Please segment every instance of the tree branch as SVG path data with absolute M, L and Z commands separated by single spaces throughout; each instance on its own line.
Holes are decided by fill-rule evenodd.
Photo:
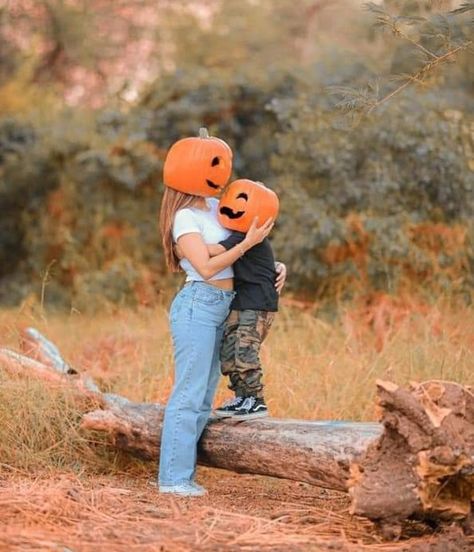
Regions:
M 407 81 L 406 81 L 394 90 L 379 100 L 372 104 L 372 106 L 367 110 L 367 114 L 369 114 L 375 109 L 379 107 L 386 102 L 402 91 L 413 82 L 419 82 L 422 78 L 424 76 L 438 66 L 449 61 L 454 56 L 471 45 L 472 45 L 472 41 L 468 41 L 458 46 L 432 61 L 426 64 L 417 72 L 413 75 L 409 77 Z

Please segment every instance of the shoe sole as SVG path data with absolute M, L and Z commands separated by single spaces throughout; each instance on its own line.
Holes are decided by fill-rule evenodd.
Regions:
M 236 414 L 236 412 L 223 412 L 215 411 L 214 413 L 217 418 L 225 418 L 234 417 Z
M 255 419 L 260 418 L 267 417 L 269 416 L 268 412 L 261 412 L 263 413 L 243 414 L 237 414 L 233 415 L 233 419 L 237 421 L 242 421 Z
M 196 483 L 193 483 L 198 494 L 194 494 L 191 496 L 203 496 L 207 494 L 207 490 L 203 487 Z M 148 481 L 148 485 L 160 490 L 161 493 L 166 494 L 168 493 L 172 493 L 181 494 L 174 491 L 163 490 L 165 491 L 159 489 L 159 484 L 155 481 L 151 480 L 153 481 Z
M 183 497 L 201 497 L 206 495 L 207 491 L 185 492 L 166 490 L 159 489 L 160 494 L 168 494 Z

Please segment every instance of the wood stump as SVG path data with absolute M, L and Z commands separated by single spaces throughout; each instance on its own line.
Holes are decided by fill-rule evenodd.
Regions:
M 474 497 L 474 395 L 472 389 L 452 382 L 432 381 L 413 385 L 407 390 L 392 383 L 377 381 L 378 400 L 384 431 L 379 439 L 371 443 L 363 456 L 352 463 L 349 490 L 352 500 L 352 513 L 373 519 L 394 523 L 412 517 L 430 520 L 467 520 L 471 514 Z

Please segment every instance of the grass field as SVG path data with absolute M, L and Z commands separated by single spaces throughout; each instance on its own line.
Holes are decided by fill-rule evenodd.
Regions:
M 124 541 L 139 550 L 156 550 L 159 542 L 162 550 L 258 549 L 264 532 L 271 534 L 282 550 L 326 550 L 327 539 L 338 543 L 336 550 L 389 549 L 366 523 L 348 518 L 346 497 L 293 483 L 204 469 L 200 470 L 201 478 L 213 493 L 204 503 L 183 508 L 146 487 L 148 480 L 154 476 L 155 467 L 123 456 L 107 448 L 101 438 L 84 434 L 79 428 L 81 408 L 67 391 L 47 391 L 39 382 L 19 380 L 0 372 L 0 426 L 1 484 L 0 502 L 7 510 L 3 522 L 6 536 L 0 542 L 1 550 L 55 550 L 54 544 L 74 544 L 73 550 L 94 550 L 93 542 L 84 535 L 83 524 L 89 524 L 102 540 L 101 550 L 120 550 Z M 339 308 L 332 321 L 314 306 L 285 301 L 261 353 L 265 368 L 266 396 L 272 416 L 312 419 L 374 420 L 375 379 L 380 378 L 402 383 L 432 379 L 444 379 L 473 384 L 474 313 L 471 308 L 442 299 L 431 305 L 414 298 L 392 298 L 384 295 Z M 0 345 L 18 349 L 21 328 L 33 325 L 58 345 L 67 360 L 75 367 L 90 374 L 101 387 L 137 401 L 166 402 L 173 380 L 172 356 L 166 306 L 136 311 L 119 310 L 95 317 L 74 312 L 66 316 L 43 313 L 37 305 L 24 305 L 20 310 L 0 312 Z M 149 520 L 149 539 L 143 540 L 140 508 L 153 513 L 142 517 Z M 216 398 L 217 403 L 230 396 L 223 380 Z M 240 531 L 250 531 L 244 549 L 235 540 Z M 46 512 L 34 517 L 44 496 Z M 289 524 L 283 529 L 273 521 L 283 519 Z M 172 526 L 182 537 L 174 542 Z M 77 497 L 78 504 L 71 504 L 70 492 Z M 196 532 L 189 530 L 186 511 Z M 238 505 L 238 500 L 246 502 L 245 512 Z M 307 548 L 322 539 L 321 547 Z M 183 522 L 183 533 L 176 529 Z M 115 518 L 117 527 L 110 533 Z
M 450 379 L 463 383 L 472 380 L 472 351 L 474 344 L 474 310 L 467 306 L 454 305 L 445 299 L 429 305 L 413 298 L 400 299 L 382 295 L 373 299 L 339 308 L 330 322 L 313 307 L 298 308 L 284 304 L 263 347 L 262 357 L 265 374 L 266 396 L 273 415 L 300 418 L 371 419 L 373 415 L 372 401 L 375 378 L 391 379 L 399 383 L 431 378 Z M 152 310 L 146 309 L 138 311 L 120 310 L 104 315 L 48 315 L 29 307 L 18 311 L 0 312 L 1 345 L 17 348 L 20 328 L 30 325 L 36 327 L 58 345 L 67 360 L 81 371 L 87 371 L 105 388 L 135 400 L 165 402 L 171 388 L 173 377 L 172 353 L 167 320 L 167 310 L 165 306 Z M 223 380 L 217 396 L 218 402 L 229 395 Z

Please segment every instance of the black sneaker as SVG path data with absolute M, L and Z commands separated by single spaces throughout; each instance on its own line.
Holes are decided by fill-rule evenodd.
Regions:
M 217 416 L 222 418 L 234 416 L 238 409 L 244 401 L 244 397 L 235 397 L 222 405 L 222 406 L 215 409 L 215 413 Z
M 268 411 L 267 407 L 263 398 L 259 398 L 253 396 L 245 398 L 245 399 L 234 415 L 234 420 L 247 420 L 262 417 L 268 416 Z

